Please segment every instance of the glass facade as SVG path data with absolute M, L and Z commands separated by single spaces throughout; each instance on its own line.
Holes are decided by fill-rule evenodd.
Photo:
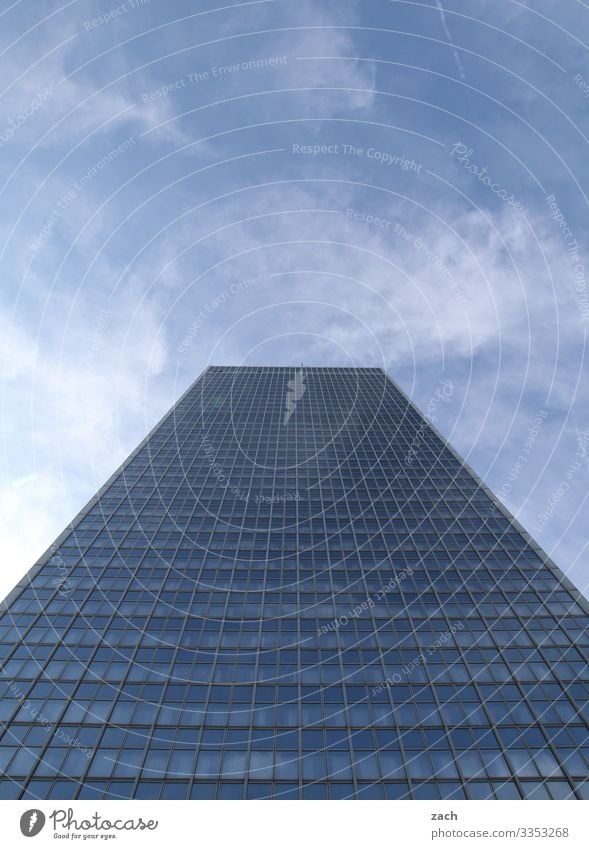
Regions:
M 380 368 L 210 367 L 83 510 L 5 602 L 0 619 L 0 798 L 98 799 L 103 798 L 178 799 L 589 799 L 588 605 Z

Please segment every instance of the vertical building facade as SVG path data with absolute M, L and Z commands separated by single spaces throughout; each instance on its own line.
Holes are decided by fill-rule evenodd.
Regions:
M 589 798 L 588 605 L 380 368 L 210 367 L 203 374 L 83 510 L 5 601 L 0 617 L 0 798 L 53 799 L 562 799 Z M 450 385 L 441 383 L 437 399 L 447 397 Z

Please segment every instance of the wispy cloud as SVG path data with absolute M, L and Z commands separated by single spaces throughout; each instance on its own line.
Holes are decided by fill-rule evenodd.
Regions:
M 446 20 L 445 11 L 443 6 L 441 0 L 436 0 L 436 5 L 439 11 L 443 29 L 449 44 L 452 48 L 453 54 L 459 74 L 462 80 L 466 79 L 464 71 L 458 50 L 457 50 L 453 40 Z

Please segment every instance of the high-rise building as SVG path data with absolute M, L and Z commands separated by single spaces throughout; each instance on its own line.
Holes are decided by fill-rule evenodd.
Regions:
M 589 797 L 588 606 L 582 597 L 380 368 L 210 367 L 202 375 L 68 527 L 6 600 L 0 620 L 1 662 L 0 798 L 322 799 L 560 799 Z M 434 394 L 437 404 L 449 399 L 451 383 L 441 383 Z

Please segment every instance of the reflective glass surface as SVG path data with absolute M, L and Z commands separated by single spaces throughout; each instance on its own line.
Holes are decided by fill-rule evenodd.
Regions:
M 589 799 L 588 607 L 580 596 L 381 369 L 212 367 L 202 375 L 10 595 L 0 618 L 0 798 L 283 799 Z

